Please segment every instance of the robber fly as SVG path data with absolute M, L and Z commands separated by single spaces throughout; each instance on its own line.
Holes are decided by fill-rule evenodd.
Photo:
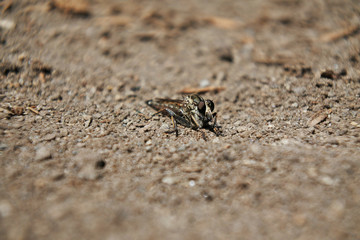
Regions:
M 207 128 L 214 132 L 215 134 L 219 134 L 218 130 L 219 126 L 216 125 L 216 112 L 213 112 L 215 107 L 213 101 L 209 100 L 210 99 L 205 100 L 198 95 L 194 94 L 183 97 L 185 99 L 169 99 L 157 98 L 153 100 L 149 100 L 145 102 L 145 103 L 157 111 L 153 116 L 159 113 L 161 113 L 170 117 L 173 124 L 174 130 L 168 132 L 176 132 L 176 137 L 178 134 L 177 123 L 189 128 L 196 129 Z

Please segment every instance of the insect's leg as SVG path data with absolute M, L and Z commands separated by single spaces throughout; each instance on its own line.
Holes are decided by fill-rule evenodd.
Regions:
M 176 120 L 174 118 L 174 116 L 171 116 L 171 121 L 172 119 L 174 129 L 176 134 L 176 138 L 178 135 L 177 123 Z
M 153 114 L 152 113 L 151 118 L 160 113 L 166 110 L 168 110 L 164 108 L 162 109 L 161 109 Z
M 218 137 L 220 134 L 219 130 L 220 126 L 217 125 L 217 116 L 215 112 L 213 116 L 214 118 L 214 123 L 212 127 L 214 132 Z
M 204 140 L 205 141 L 207 141 L 206 136 L 204 131 L 200 130 L 202 137 Z
M 196 130 L 197 129 L 201 128 L 200 125 L 194 117 L 195 116 L 191 115 L 191 119 L 192 119 L 196 126 Z
M 163 109 L 166 110 L 169 114 L 171 118 L 173 125 L 174 129 L 170 131 L 167 131 L 167 133 L 171 133 L 175 131 L 176 135 L 176 137 L 178 136 L 178 132 L 177 123 L 174 117 L 175 115 L 175 113 L 169 109 L 165 109 L 167 108 Z

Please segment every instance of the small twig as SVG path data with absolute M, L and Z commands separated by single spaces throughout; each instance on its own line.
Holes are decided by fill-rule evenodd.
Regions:
M 178 93 L 185 94 L 199 93 L 200 94 L 208 92 L 217 92 L 215 93 L 225 90 L 225 87 L 220 87 L 222 86 L 217 87 L 213 86 L 209 86 L 209 87 L 200 88 L 196 88 L 188 87 L 183 89 L 179 91 L 178 92 Z
M 13 1 L 14 0 L 7 0 L 9 1 L 5 1 L 1 3 L 0 2 L 0 6 L 3 6 L 2 13 L 3 14 L 12 7 Z
M 204 22 L 219 28 L 226 29 L 235 29 L 240 27 L 243 26 L 243 23 L 239 21 L 234 20 L 227 18 L 211 16 L 207 16 L 209 17 L 203 17 L 203 19 L 202 19 Z
M 289 60 L 285 59 L 279 59 L 263 58 L 257 58 L 253 60 L 255 61 L 254 62 L 259 64 L 270 65 L 280 66 L 289 63 Z
M 58 9 L 63 12 L 67 14 L 71 14 L 78 15 L 86 16 L 90 15 L 90 5 L 88 1 L 86 0 L 53 0 L 51 1 L 50 2 L 50 6 Z
M 28 107 L 25 109 L 29 110 L 34 113 L 38 115 L 39 115 L 39 112 L 35 109 L 32 107 Z
M 322 42 L 329 42 L 338 40 L 338 39 L 347 37 L 353 34 L 359 30 L 360 28 L 360 26 L 350 26 L 343 29 L 338 30 L 328 33 L 322 35 L 319 39 Z

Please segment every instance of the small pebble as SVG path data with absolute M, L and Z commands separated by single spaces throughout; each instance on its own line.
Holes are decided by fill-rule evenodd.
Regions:
M 167 131 L 169 130 L 169 125 L 165 123 L 163 123 L 160 128 L 160 130 Z
M 51 150 L 47 147 L 46 146 L 42 146 L 40 147 L 36 150 L 36 154 L 35 159 L 37 161 L 41 161 L 46 160 L 51 158 L 52 156 Z
M 295 94 L 299 96 L 304 94 L 306 92 L 306 88 L 304 87 L 296 87 L 292 89 Z
M 295 102 L 291 104 L 291 107 L 296 108 L 298 107 L 298 103 L 296 102 Z
M 176 177 L 170 176 L 167 176 L 163 177 L 161 181 L 163 182 L 161 183 L 163 183 L 171 185 L 175 184 L 179 182 L 179 179 Z
M 88 149 L 84 149 L 79 152 L 75 158 L 75 164 L 76 168 L 79 168 L 79 171 L 77 175 L 79 178 L 87 180 L 93 180 L 97 179 L 100 175 L 102 171 L 98 171 L 105 167 L 106 163 L 103 159 L 102 161 L 101 155 L 95 152 Z
M 228 114 L 226 114 L 221 117 L 225 120 L 231 119 L 230 118 L 232 117 Z
M 98 119 L 102 117 L 102 114 L 98 113 L 96 113 L 92 116 L 96 119 Z
M 202 88 L 206 87 L 210 85 L 210 83 L 208 79 L 205 79 L 201 80 L 199 86 L 200 84 L 201 89 Z
M 27 57 L 28 59 L 28 55 L 25 53 L 21 53 L 18 58 L 19 61 L 22 61 L 26 59 Z
M 186 150 L 187 146 L 185 145 L 180 145 L 182 146 L 178 147 L 177 151 L 180 151 L 178 152 Z
M 334 122 L 340 122 L 341 120 L 341 119 L 338 115 L 332 114 L 331 117 L 331 121 Z
M 0 20 L 0 30 L 1 28 L 4 29 L 10 30 L 14 28 L 15 28 L 16 25 L 14 21 L 6 19 L 2 19 L 4 20 Z
M 248 127 L 244 126 L 240 126 L 236 128 L 236 131 L 239 133 L 244 132 L 248 130 Z
M 350 124 L 353 126 L 359 127 L 360 125 L 360 124 L 359 124 L 356 122 L 352 121 Z
M 85 121 L 91 120 L 92 118 L 92 116 L 90 115 L 84 115 L 83 118 Z
M 18 129 L 22 127 L 24 125 L 21 123 L 15 122 L 17 123 L 13 123 L 12 126 L 13 129 Z
M 324 184 L 327 185 L 332 186 L 337 184 L 338 182 L 338 180 L 330 177 L 328 176 L 323 176 L 319 178 L 319 181 Z
M 220 141 L 219 137 L 217 137 L 213 139 L 212 142 L 215 143 L 220 143 Z
M 233 123 L 235 124 L 232 125 L 237 126 L 241 126 L 242 125 L 242 121 L 239 120 Z
M 189 186 L 192 187 L 193 187 L 197 184 L 196 183 L 194 180 L 190 180 L 189 182 Z
M 48 134 L 44 136 L 42 140 L 45 141 L 50 141 L 55 139 L 56 138 L 56 134 L 54 133 L 50 133 L 52 134 Z
M 69 133 L 70 132 L 66 129 L 62 128 L 61 130 L 60 128 L 60 136 L 63 137 L 67 136 Z
M 3 151 L 7 149 L 8 147 L 6 144 L 2 143 L 0 145 L 0 151 Z
M 318 176 L 318 174 L 316 168 L 312 167 L 311 167 L 309 168 L 308 168 L 307 172 L 309 176 L 313 178 Z
M 326 143 L 333 145 L 339 145 L 340 143 L 339 139 L 334 137 L 332 138 L 330 138 L 326 140 Z
M 92 166 L 88 165 L 84 167 L 83 167 L 79 173 L 78 172 L 78 177 L 82 179 L 89 180 L 93 180 L 97 179 L 99 175 L 98 174 L 97 172 Z
M 127 128 L 130 130 L 135 130 L 136 128 L 136 126 L 135 125 L 131 125 Z
M 213 196 L 210 194 L 206 192 L 204 192 L 201 194 L 204 199 L 209 202 L 213 200 Z
M 151 152 L 152 150 L 152 146 L 146 146 L 145 148 L 146 152 Z
M 216 74 L 216 82 L 219 83 L 225 80 L 226 80 L 227 76 L 226 75 L 223 71 L 220 71 L 220 72 Z

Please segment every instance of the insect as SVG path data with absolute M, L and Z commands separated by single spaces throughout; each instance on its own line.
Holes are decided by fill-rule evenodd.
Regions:
M 196 94 L 192 95 L 188 95 L 181 99 L 169 99 L 157 98 L 153 100 L 149 100 L 145 102 L 145 103 L 157 111 L 153 116 L 159 113 L 161 113 L 170 117 L 173 124 L 174 130 L 168 132 L 168 133 L 175 132 L 177 137 L 178 135 L 177 123 L 184 126 L 189 128 L 196 129 L 206 128 L 212 131 L 217 135 L 219 135 L 219 126 L 216 125 L 216 117 L 217 113 L 213 111 L 215 106 L 213 101 L 208 99 L 206 100 Z

